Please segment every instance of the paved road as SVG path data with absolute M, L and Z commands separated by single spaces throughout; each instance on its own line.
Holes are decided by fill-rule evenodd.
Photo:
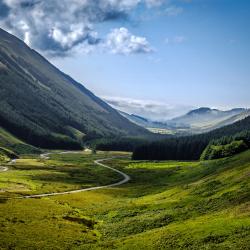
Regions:
M 8 171 L 8 167 L 6 167 L 0 166 L 0 172 L 3 172 Z
M 9 170 L 9 168 L 5 166 L 0 166 L 0 172 L 5 172 Z M 14 159 L 10 161 L 9 160 L 8 165 L 14 164 L 12 163 L 15 163 L 16 160 Z
M 121 181 L 111 184 L 107 185 L 94 187 L 81 189 L 69 191 L 61 192 L 47 193 L 45 194 L 29 195 L 21 197 L 20 198 L 20 199 L 27 198 L 38 198 L 52 196 L 70 194 L 84 192 L 88 191 L 101 189 L 118 186 L 126 183 L 131 179 L 128 175 L 122 172 L 103 163 L 102 162 L 104 161 L 114 159 L 112 158 L 106 158 L 104 159 L 95 160 L 94 162 L 95 164 L 100 166 L 111 170 L 120 174 L 123 178 Z M 45 153 L 47 154 L 42 154 L 39 156 L 43 159 L 49 159 L 49 155 L 52 153 Z M 71 153 L 73 152 L 62 152 L 58 154 L 62 154 Z

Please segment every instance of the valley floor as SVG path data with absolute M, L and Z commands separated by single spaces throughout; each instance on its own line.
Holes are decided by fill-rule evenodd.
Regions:
M 9 167 L 8 171 L 0 172 L 0 249 L 198 249 L 249 249 L 250 235 L 250 192 L 249 188 L 250 166 L 250 150 L 234 157 L 220 160 L 203 162 L 141 162 L 131 161 L 128 154 L 116 153 L 104 153 L 100 152 L 95 155 L 89 153 L 67 154 L 52 154 L 50 159 L 41 159 L 37 156 L 24 156 Z M 86 192 L 33 199 L 18 199 L 24 196 L 44 193 L 59 192 L 104 185 L 120 181 L 123 177 L 113 171 L 94 164 L 95 160 L 121 155 L 123 157 L 105 161 L 106 165 L 116 168 L 129 175 L 132 179 L 127 183 L 120 186 Z

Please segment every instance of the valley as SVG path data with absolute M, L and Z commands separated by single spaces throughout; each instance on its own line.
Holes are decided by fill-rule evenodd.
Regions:
M 231 108 L 238 103 L 244 105 L 242 100 L 234 101 L 224 110 L 201 106 L 186 112 L 187 107 L 194 107 L 193 104 L 166 105 L 156 101 L 116 97 L 110 104 L 92 92 L 82 84 L 60 70 L 30 46 L 28 24 L 37 23 L 31 18 L 28 23 L 18 22 L 17 27 L 26 33 L 18 37 L 0 28 L 0 250 L 20 250 L 24 249 L 39 250 L 90 250 L 114 249 L 123 250 L 184 250 L 249 250 L 250 232 L 250 108 Z M 92 25 L 81 27 L 74 25 L 60 30 L 58 21 L 43 37 L 38 38 L 40 33 L 34 28 L 42 54 L 45 45 L 49 45 L 50 59 L 66 63 L 69 69 L 75 68 L 77 61 L 71 65 L 66 58 L 75 46 L 80 50 L 90 51 L 97 45 L 101 53 L 108 48 L 110 54 L 119 54 L 119 63 L 112 64 L 112 74 L 101 69 L 110 64 L 111 56 L 104 61 L 89 62 L 97 55 L 82 58 L 78 76 L 90 78 L 91 88 L 108 93 L 114 93 L 103 84 L 110 84 L 123 96 L 123 88 L 119 83 L 126 80 L 130 85 L 129 92 L 136 95 L 150 87 L 147 83 L 139 88 L 139 75 L 143 76 L 150 72 L 154 85 L 148 97 L 160 89 L 160 95 L 172 99 L 173 92 L 182 100 L 189 97 L 191 102 L 199 96 L 195 93 L 185 93 L 181 85 L 174 91 L 176 80 L 152 76 L 151 69 L 166 72 L 165 65 L 161 68 L 157 60 L 148 55 L 147 60 L 141 59 L 144 53 L 155 53 L 146 38 L 134 35 L 123 27 L 113 30 L 103 38 L 97 38 L 98 32 L 92 31 Z M 122 20 L 127 22 L 127 12 L 135 2 L 143 8 L 150 8 L 154 5 L 161 6 L 161 1 L 107 1 L 85 1 L 81 9 L 92 2 L 87 10 L 92 14 L 97 3 L 99 11 L 90 22 L 96 22 L 100 18 L 107 22 L 122 16 Z M 3 17 L 2 7 L 11 12 L 9 5 L 22 9 L 45 8 L 49 12 L 54 1 L 21 2 L 15 1 L 0 1 L 0 25 Z M 165 38 L 165 45 L 177 47 L 187 39 L 178 37 L 171 39 Z M 78 1 L 73 1 L 69 12 L 79 10 Z M 121 111 L 118 107 L 134 108 L 139 113 Z M 58 1 L 57 11 L 62 6 L 68 6 L 69 1 Z M 137 54 L 138 58 L 128 63 L 130 52 Z M 134 67 L 125 73 L 118 64 Z M 204 97 L 203 86 L 197 85 L 195 89 Z M 151 70 L 137 65 L 140 61 L 149 65 Z M 158 117 L 159 121 L 145 117 L 143 113 Z M 100 7 L 106 7 L 109 11 L 106 17 Z M 217 93 L 224 94 L 216 88 L 210 98 Z M 173 17 L 183 10 L 177 8 Z M 82 19 L 82 13 L 77 11 L 77 17 Z M 119 2 L 118 11 L 112 8 Z M 200 72 L 196 70 L 192 82 Z M 55 54 L 59 48 L 63 54 Z M 166 87 L 171 81 L 171 90 Z M 170 119 L 171 114 L 180 114 Z M 176 71 L 170 67 L 168 73 Z M 192 1 L 178 1 L 188 4 Z M 118 46 L 114 50 L 109 46 Z M 180 81 L 186 83 L 186 77 Z M 157 80 L 162 81 L 158 87 Z M 69 32 L 67 37 L 63 32 Z M 178 63 L 178 77 L 180 68 Z

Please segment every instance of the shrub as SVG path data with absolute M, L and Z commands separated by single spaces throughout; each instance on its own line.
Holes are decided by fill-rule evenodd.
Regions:
M 248 149 L 248 147 L 244 141 L 242 140 L 238 141 L 232 141 L 231 143 L 224 145 L 217 145 L 209 144 L 202 154 L 201 156 L 201 160 L 206 160 L 217 159 L 231 156 L 244 151 Z

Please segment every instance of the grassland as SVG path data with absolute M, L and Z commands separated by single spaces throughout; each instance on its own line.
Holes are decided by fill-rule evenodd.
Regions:
M 95 165 L 93 161 L 100 158 L 100 155 L 96 155 L 89 153 L 80 153 L 76 155 L 75 153 L 70 154 L 56 154 L 50 155 L 50 160 L 42 159 L 38 156 L 32 156 L 32 158 L 28 155 L 16 160 L 15 164 L 8 166 L 12 170 L 1 174 L 0 177 L 0 198 L 4 199 L 7 198 L 20 197 L 37 194 L 68 191 L 104 185 L 120 180 L 122 178 L 116 173 Z M 109 154 L 101 154 L 104 158 Z
M 140 162 L 132 161 L 128 158 L 114 159 L 105 162 L 109 165 L 115 167 L 130 175 L 132 179 L 129 183 L 119 187 L 74 194 L 37 199 L 4 199 L 7 197 L 20 196 L 24 194 L 48 192 L 56 190 L 69 190 L 77 187 L 93 186 L 106 183 L 111 183 L 120 178 L 114 173 L 93 165 L 93 159 L 108 157 L 105 153 L 99 153 L 95 155 L 88 154 L 53 155 L 49 161 L 41 160 L 34 156 L 28 156 L 18 161 L 9 172 L 0 173 L 1 196 L 0 211 L 0 249 L 198 249 L 249 249 L 250 235 L 250 204 L 249 200 L 250 150 L 231 158 L 202 162 Z

